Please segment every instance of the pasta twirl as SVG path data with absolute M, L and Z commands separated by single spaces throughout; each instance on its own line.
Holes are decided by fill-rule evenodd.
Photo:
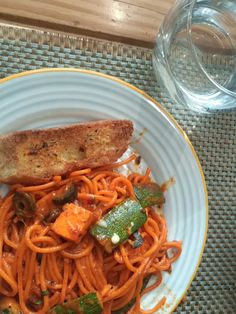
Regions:
M 160 285 L 163 271 L 171 272 L 171 266 L 181 253 L 181 242 L 177 241 L 171 242 L 167 241 L 167 228 L 165 218 L 150 207 L 144 208 L 148 218 L 143 226 L 138 229 L 143 241 L 141 245 L 135 249 L 133 244 L 135 239 L 131 238 L 109 253 L 92 236 L 88 229 L 79 242 L 74 242 L 60 236 L 52 230 L 51 224 L 45 224 L 43 217 L 58 207 L 52 201 L 54 195 L 70 184 L 74 184 L 77 190 L 76 199 L 72 202 L 92 212 L 94 218 L 93 223 L 97 221 L 114 207 L 128 198 L 135 199 L 134 185 L 140 183 L 151 183 L 149 168 L 144 175 L 132 173 L 126 177 L 116 170 L 119 166 L 131 162 L 136 158 L 134 154 L 124 162 L 112 164 L 96 169 L 84 169 L 73 172 L 64 178 L 57 176 L 50 182 L 43 185 L 29 186 L 13 186 L 8 195 L 0 202 L 0 296 L 15 297 L 19 302 L 21 310 L 24 314 L 36 313 L 41 314 L 49 312 L 54 306 L 91 292 L 97 292 L 103 304 L 103 314 L 109 314 L 122 308 L 135 299 L 133 305 L 126 310 L 129 314 L 134 313 L 149 314 L 153 313 L 165 303 L 165 297 L 150 310 L 143 310 L 140 304 L 141 296 Z M 13 203 L 13 196 L 16 190 L 30 194 L 36 202 L 36 212 L 34 216 L 25 220 L 15 214 Z M 156 282 L 151 286 L 143 289 L 143 281 L 151 275 L 155 276 Z M 171 256 L 167 251 L 172 250 Z

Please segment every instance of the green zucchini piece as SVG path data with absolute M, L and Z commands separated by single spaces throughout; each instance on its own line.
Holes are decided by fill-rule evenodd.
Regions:
M 89 293 L 73 300 L 67 302 L 60 305 L 58 305 L 53 308 L 51 313 L 58 314 L 101 314 L 103 309 L 103 306 L 97 293 Z
M 141 205 L 144 208 L 155 205 L 163 205 L 165 201 L 164 195 L 161 189 L 160 185 L 156 184 L 158 183 L 150 182 L 152 183 L 142 184 L 138 184 L 134 186 L 134 190 L 135 194 Z
M 131 234 L 138 230 L 146 221 L 147 217 L 146 213 L 142 209 L 142 207 L 138 201 L 132 199 L 128 199 L 118 205 L 111 210 L 91 228 L 90 233 L 97 239 L 100 244 L 104 246 L 105 250 L 109 253 L 116 247 L 121 243 L 127 240 Z
M 67 203 L 71 202 L 75 200 L 77 196 L 77 189 L 75 184 L 69 184 L 71 185 L 67 185 L 63 190 L 62 194 L 58 196 L 58 195 L 53 196 L 52 199 L 53 203 L 57 205 L 63 205 Z
M 112 311 L 112 314 L 125 314 L 131 309 L 134 304 L 136 300 L 134 297 L 129 303 L 120 309 L 115 311 Z M 149 275 L 145 278 L 144 278 L 142 287 L 141 292 L 145 289 L 148 283 L 151 276 L 152 275 Z

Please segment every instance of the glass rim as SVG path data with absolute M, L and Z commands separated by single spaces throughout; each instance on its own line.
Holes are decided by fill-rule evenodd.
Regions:
M 193 53 L 193 56 L 196 63 L 199 69 L 215 87 L 223 92 L 228 95 L 236 98 L 236 92 L 234 92 L 226 88 L 215 81 L 208 73 L 202 65 L 198 57 L 195 46 L 193 43 L 192 36 L 192 19 L 194 7 L 198 0 L 189 0 L 189 3 L 185 4 L 184 7 L 190 6 L 188 10 L 187 21 L 187 36 L 189 44 Z

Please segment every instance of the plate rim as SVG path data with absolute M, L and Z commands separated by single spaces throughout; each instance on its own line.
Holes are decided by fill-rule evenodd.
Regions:
M 209 210 L 208 201 L 208 194 L 206 182 L 205 178 L 199 158 L 193 146 L 186 133 L 172 115 L 156 100 L 148 94 L 140 89 L 129 83 L 121 79 L 104 73 L 86 69 L 72 68 L 59 68 L 43 68 L 32 70 L 24 71 L 19 73 L 13 74 L 7 77 L 0 79 L 0 85 L 8 81 L 18 78 L 41 73 L 52 72 L 74 72 L 92 75 L 104 78 L 110 80 L 128 88 L 136 92 L 147 100 L 152 102 L 175 126 L 178 129 L 184 140 L 189 147 L 197 164 L 198 169 L 200 174 L 203 186 L 205 198 L 206 220 L 206 225 L 204 233 L 204 237 L 200 254 L 198 260 L 197 264 L 193 272 L 185 289 L 180 297 L 176 298 L 176 301 L 170 309 L 170 313 L 173 313 L 178 306 L 190 287 L 196 275 L 201 262 L 206 244 L 208 229 Z

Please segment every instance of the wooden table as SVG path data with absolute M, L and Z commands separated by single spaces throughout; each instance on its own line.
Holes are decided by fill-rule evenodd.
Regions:
M 176 0 L 0 0 L 0 21 L 9 22 L 50 29 L 108 39 L 149 47 L 153 47 L 158 29 L 163 19 L 167 12 Z

